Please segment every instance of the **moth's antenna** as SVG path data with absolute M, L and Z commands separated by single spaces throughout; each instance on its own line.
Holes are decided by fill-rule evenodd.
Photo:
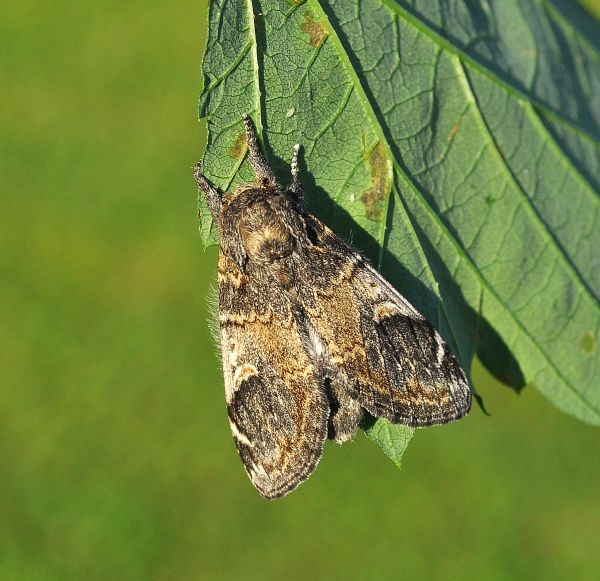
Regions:
M 244 124 L 249 150 L 249 162 L 258 180 L 266 182 L 274 186 L 278 186 L 276 177 L 273 171 L 267 162 L 260 148 L 250 116 L 244 113 L 242 117 Z
M 203 175 L 201 162 L 197 162 L 194 168 L 194 178 L 199 188 L 204 192 L 207 205 L 215 222 L 218 222 L 221 213 L 223 192 L 213 184 Z

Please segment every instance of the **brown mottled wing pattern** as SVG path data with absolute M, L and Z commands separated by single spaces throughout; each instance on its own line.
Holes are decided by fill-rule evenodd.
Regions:
M 246 470 L 253 483 L 262 495 L 268 498 L 277 498 L 293 490 L 312 473 L 321 457 L 329 412 L 327 398 L 314 363 L 307 352 L 296 310 L 287 294 L 272 280 L 266 282 L 263 276 L 242 275 L 232 263 L 221 253 L 219 264 L 220 323 L 222 352 L 228 413 L 235 442 Z
M 471 395 L 466 378 L 455 357 L 429 322 L 373 268 L 329 229 L 312 216 L 306 216 L 307 226 L 315 243 L 308 250 L 309 255 L 298 266 L 307 269 L 298 279 L 312 281 L 311 288 L 304 288 L 300 299 L 320 341 L 326 348 L 330 367 L 328 374 L 337 393 L 345 394 L 336 414 L 340 417 L 337 441 L 348 439 L 343 435 L 356 429 L 357 420 L 344 421 L 341 414 L 352 415 L 357 403 L 374 416 L 413 427 L 422 427 L 449 422 L 463 417 L 470 409 Z M 335 424 L 336 416 L 333 407 L 330 425 Z

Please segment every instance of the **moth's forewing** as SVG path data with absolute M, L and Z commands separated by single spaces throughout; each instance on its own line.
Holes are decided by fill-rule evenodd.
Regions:
M 248 475 L 259 492 L 267 498 L 276 498 L 291 492 L 312 473 L 321 457 L 329 412 L 328 400 L 322 388 L 322 380 L 312 361 L 301 335 L 302 331 L 296 312 L 288 295 L 272 281 L 266 282 L 260 277 L 241 274 L 222 253 L 219 263 L 219 279 L 221 344 L 228 414 L 235 442 Z
M 307 258 L 296 266 L 301 274 L 298 278 L 298 296 L 309 321 L 329 355 L 328 373 L 334 383 L 375 417 L 383 417 L 392 422 L 414 427 L 424 427 L 456 420 L 468 413 L 471 403 L 471 394 L 466 378 L 455 357 L 440 336 L 425 318 L 357 253 L 314 217 L 306 216 L 306 222 L 316 233 L 317 244 L 307 249 Z

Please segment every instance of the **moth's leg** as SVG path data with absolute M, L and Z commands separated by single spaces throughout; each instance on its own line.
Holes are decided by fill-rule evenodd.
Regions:
M 291 174 L 292 180 L 290 184 L 287 189 L 296 199 L 297 201 L 302 202 L 304 198 L 304 194 L 302 188 L 299 176 L 299 166 L 298 161 L 299 157 L 300 145 L 296 144 L 294 147 L 292 160 L 291 163 Z
M 198 187 L 204 192 L 207 206 L 215 222 L 218 222 L 221 213 L 223 192 L 217 187 L 212 184 L 202 173 L 201 162 L 198 162 L 194 169 L 194 177 Z
M 242 116 L 245 128 L 249 150 L 249 162 L 258 179 L 266 182 L 276 187 L 277 183 L 275 174 L 268 164 L 259 146 L 252 122 L 250 118 L 246 113 Z

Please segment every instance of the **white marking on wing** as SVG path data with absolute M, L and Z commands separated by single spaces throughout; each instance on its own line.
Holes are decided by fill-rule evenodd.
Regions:
M 237 368 L 234 374 L 233 381 L 236 387 L 241 383 L 246 380 L 250 377 L 258 375 L 258 371 L 256 367 L 247 363 L 242 365 Z
M 242 443 L 251 448 L 253 445 L 247 437 L 240 431 L 235 423 L 231 420 L 229 421 L 232 433 L 237 440 Z
M 441 366 L 445 355 L 444 343 L 440 335 L 436 332 L 435 335 L 437 344 L 437 348 L 436 355 L 438 366 Z

